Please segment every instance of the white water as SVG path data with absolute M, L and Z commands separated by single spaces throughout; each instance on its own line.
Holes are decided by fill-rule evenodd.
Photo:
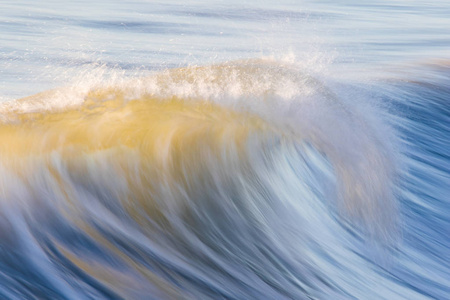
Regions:
M 448 37 L 449 7 L 446 2 L 422 3 L 377 1 L 369 6 L 349 1 L 285 3 L 191 3 L 131 1 L 102 3 L 5 1 L 0 4 L 1 45 L 0 54 L 0 149 L 1 157 L 0 172 L 0 292 L 3 298 L 114 298 L 137 299 L 160 298 L 299 299 L 445 299 L 449 291 L 448 234 L 448 124 Z M 44 92 L 15 102 L 11 100 Z

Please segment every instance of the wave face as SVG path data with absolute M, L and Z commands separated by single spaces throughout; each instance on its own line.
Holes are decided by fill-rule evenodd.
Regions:
M 410 187 L 399 184 L 409 162 L 400 150 L 403 128 L 385 120 L 379 109 L 341 95 L 321 81 L 291 64 L 267 60 L 251 60 L 201 67 L 167 70 L 149 77 L 90 87 L 74 87 L 50 91 L 13 102 L 5 103 L 0 107 L 0 207 L 0 294 L 2 298 L 141 299 L 363 299 L 369 294 L 378 299 L 440 297 L 445 293 L 445 277 L 430 291 L 412 288 L 421 277 L 406 271 L 406 258 L 414 256 L 412 244 L 404 246 L 400 239 L 409 233 L 403 207 Z M 395 256 L 400 257 L 401 266 L 389 268 Z

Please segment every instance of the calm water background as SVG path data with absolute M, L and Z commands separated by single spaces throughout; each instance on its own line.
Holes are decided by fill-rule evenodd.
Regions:
M 314 69 L 328 66 L 332 61 L 338 75 L 342 75 L 342 70 L 355 69 L 357 73 L 370 74 L 375 70 L 397 70 L 408 64 L 438 63 L 449 58 L 450 20 L 450 8 L 447 1 L 371 1 L 370 5 L 352 1 L 279 1 L 215 1 L 211 2 L 191 1 L 184 3 L 173 1 L 74 1 L 5 1 L 1 3 L 0 25 L 1 29 L 1 70 L 0 87 L 2 98 L 10 99 L 25 96 L 67 83 L 84 71 L 92 69 L 96 65 L 104 65 L 108 68 L 124 70 L 129 74 L 138 74 L 157 69 L 267 56 L 282 58 L 293 54 L 298 61 L 309 61 Z
M 450 24 L 450 1 L 372 1 L 366 4 L 359 1 L 42 1 L 15 1 L 1 0 L 0 5 L 0 101 L 4 103 L 43 91 L 64 86 L 74 86 L 126 78 L 142 78 L 166 69 L 252 59 L 269 58 L 296 65 L 331 89 L 338 97 L 379 107 L 379 111 L 372 117 L 394 128 L 398 142 L 400 176 L 395 199 L 399 208 L 399 233 L 392 253 L 370 253 L 367 245 L 350 242 L 336 232 L 346 250 L 338 253 L 325 241 L 319 251 L 311 245 L 316 268 L 320 270 L 314 278 L 296 277 L 295 289 L 277 290 L 275 283 L 257 287 L 262 294 L 222 279 L 213 284 L 206 280 L 200 284 L 185 285 L 174 282 L 174 286 L 192 291 L 189 297 L 250 299 L 266 296 L 270 298 L 353 299 L 450 299 Z M 62 298 L 109 298 L 120 297 L 92 283 L 86 293 L 59 288 L 46 290 L 43 286 L 51 286 L 52 277 L 43 283 L 20 268 L 21 254 L 14 256 L 14 248 L 0 241 L 0 291 L 5 298 L 50 297 L 49 291 Z M 0 189 L 0 201 L 8 201 L 7 186 Z M 317 281 L 330 288 L 331 293 L 321 291 Z M 136 292 L 131 298 L 144 298 L 150 294 Z M 8 231 L 5 221 L 1 221 L 0 231 Z M 70 287 L 76 286 L 70 279 L 64 278 Z M 296 273 L 284 265 L 286 272 Z

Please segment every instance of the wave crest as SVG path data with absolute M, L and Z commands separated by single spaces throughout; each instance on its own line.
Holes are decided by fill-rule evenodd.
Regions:
M 234 281 L 244 281 L 248 287 L 271 286 L 271 296 L 295 297 L 294 290 L 304 290 L 321 283 L 304 279 L 305 274 L 322 275 L 309 260 L 307 247 L 313 247 L 311 240 L 320 243 L 321 238 L 331 239 L 337 212 L 352 223 L 356 231 L 361 223 L 367 232 L 383 241 L 392 238 L 396 220 L 395 185 L 395 152 L 390 140 L 389 129 L 367 107 L 341 98 L 312 76 L 303 73 L 294 66 L 263 60 L 234 62 L 221 65 L 170 70 L 149 77 L 73 92 L 74 88 L 51 91 L 3 105 L 1 112 L 0 140 L 9 141 L 0 145 L 2 160 L 0 171 L 1 184 L 6 206 L 21 203 L 22 208 L 38 205 L 54 217 L 64 220 L 119 258 L 134 277 L 139 278 L 135 284 L 146 291 L 144 282 L 149 280 L 160 290 L 176 295 L 173 283 L 193 291 L 205 285 L 226 297 L 237 297 L 222 289 L 213 278 L 220 278 L 232 286 Z M 129 292 L 86 264 L 88 260 L 60 235 L 54 234 L 51 239 L 70 261 L 120 294 Z M 186 261 L 186 257 L 194 258 L 196 267 Z M 97 268 L 119 268 L 105 263 Z M 120 239 L 126 240 L 129 246 L 122 245 Z M 338 234 L 346 235 L 342 227 Z M 256 287 L 251 293 L 260 293 Z

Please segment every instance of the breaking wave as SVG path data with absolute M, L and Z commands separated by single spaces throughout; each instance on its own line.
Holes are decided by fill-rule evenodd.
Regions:
M 248 60 L 217 65 L 166 70 L 152 76 L 86 86 L 76 86 L 49 91 L 19 100 L 2 104 L 0 108 L 0 248 L 0 295 L 5 298 L 37 297 L 82 299 L 87 298 L 224 299 L 343 298 L 364 298 L 365 285 L 357 279 L 363 275 L 375 278 L 380 286 L 370 288 L 373 296 L 392 293 L 391 281 L 370 266 L 368 260 L 382 264 L 398 237 L 397 177 L 402 164 L 395 132 L 367 102 L 342 97 L 321 80 L 291 64 L 269 60 Z M 395 287 L 398 293 L 408 295 L 402 287 Z

